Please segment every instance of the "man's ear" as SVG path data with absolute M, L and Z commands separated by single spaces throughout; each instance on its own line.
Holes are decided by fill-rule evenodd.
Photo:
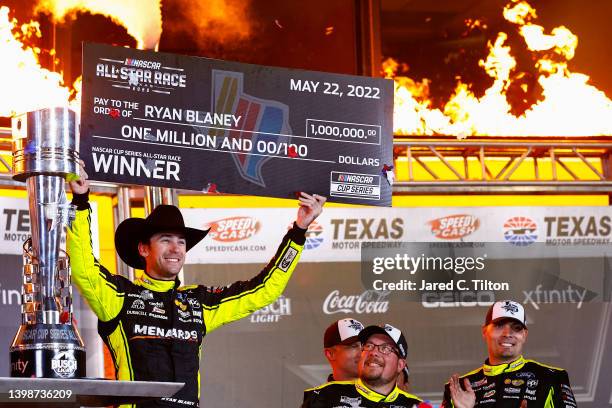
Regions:
M 138 251 L 140 256 L 144 258 L 145 258 L 148 256 L 149 252 L 149 245 L 141 242 L 139 242 L 138 247 Z
M 335 353 L 333 348 L 325 348 L 324 351 L 324 353 L 326 357 L 330 362 L 335 360 Z
M 400 374 L 406 365 L 406 361 L 402 358 L 398 356 L 397 372 Z
M 484 342 L 485 341 L 486 343 L 486 337 L 485 337 L 487 326 L 488 325 L 483 325 L 481 329 L 482 337 Z

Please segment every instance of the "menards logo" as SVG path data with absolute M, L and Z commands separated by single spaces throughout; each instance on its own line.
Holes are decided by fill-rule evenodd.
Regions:
M 479 228 L 480 224 L 480 219 L 472 215 L 464 214 L 456 214 L 428 221 L 428 223 L 431 227 L 431 231 L 437 239 L 459 239 L 471 234 Z
M 257 234 L 261 227 L 261 223 L 256 218 L 243 216 L 235 216 L 211 222 L 207 227 L 211 229 L 207 235 L 214 240 L 222 242 L 233 242 L 247 239 Z

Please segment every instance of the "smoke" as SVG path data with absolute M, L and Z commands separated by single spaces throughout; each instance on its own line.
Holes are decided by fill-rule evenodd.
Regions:
M 139 49 L 157 49 L 162 31 L 161 0 L 39 0 L 35 11 L 51 14 L 55 21 L 61 22 L 68 18 L 75 18 L 77 12 L 87 12 L 104 15 L 117 24 L 125 27 L 128 33 L 137 40 Z

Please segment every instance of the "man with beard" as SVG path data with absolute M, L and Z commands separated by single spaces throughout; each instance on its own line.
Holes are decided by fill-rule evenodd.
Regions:
M 461 377 L 455 374 L 446 385 L 442 407 L 471 408 L 477 405 L 481 407 L 517 407 L 576 408 L 576 402 L 570 384 L 567 371 L 523 358 L 522 352 L 528 333 L 523 305 L 508 300 L 495 302 L 489 309 L 482 330 L 482 335 L 488 347 L 488 358 L 483 366 Z
M 352 381 L 333 381 L 306 391 L 307 397 L 301 408 L 329 408 L 347 405 L 352 407 L 403 408 L 409 408 L 421 404 L 421 399 L 404 391 L 397 387 L 397 380 L 405 366 L 405 360 L 407 353 L 407 343 L 401 331 L 387 323 L 383 326 L 370 326 L 361 331 L 358 337 L 362 345 L 362 351 L 359 363 L 359 378 Z

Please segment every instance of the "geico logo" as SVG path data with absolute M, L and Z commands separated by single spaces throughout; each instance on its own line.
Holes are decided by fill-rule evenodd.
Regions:
M 153 326 L 141 325 L 136 324 L 134 327 L 134 335 L 143 335 L 160 337 L 181 339 L 182 340 L 197 340 L 197 331 L 193 330 L 191 331 L 187 331 L 175 328 L 165 329 L 158 327 Z
M 291 315 L 291 303 L 289 298 L 279 298 L 277 301 L 256 311 L 255 314 L 270 314 L 287 315 Z
M 582 216 L 568 217 L 543 217 L 546 224 L 547 237 L 553 236 L 562 237 L 609 236 L 612 231 L 612 221 L 609 215 L 600 217 L 592 216 Z
M 451 292 L 441 293 L 433 293 L 431 292 L 422 294 L 422 305 L 426 308 L 461 307 L 489 306 L 495 302 L 495 297 L 493 292 L 489 291 L 467 291 L 456 293 Z
M 359 295 L 340 296 L 339 290 L 333 290 L 326 298 L 323 304 L 323 311 L 325 314 L 346 313 L 386 313 L 390 304 L 386 299 L 387 294 L 374 291 L 366 291 Z
M 257 233 L 261 226 L 259 221 L 254 218 L 250 217 L 237 216 L 215 221 L 210 224 L 210 231 L 208 236 L 216 241 L 227 242 L 237 241 L 249 238 Z
M 398 239 L 402 237 L 403 233 L 403 219 L 399 218 L 395 218 L 390 221 L 384 218 L 374 219 L 331 219 L 330 221 L 333 226 L 333 240 L 379 239 L 383 238 L 388 239 Z

